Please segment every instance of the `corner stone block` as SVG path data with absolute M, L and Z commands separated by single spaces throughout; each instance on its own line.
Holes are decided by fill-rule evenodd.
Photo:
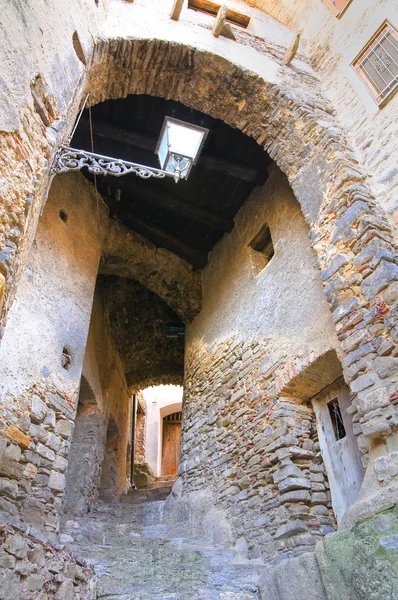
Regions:
M 62 492 L 65 490 L 66 484 L 66 480 L 65 475 L 56 471 L 52 471 L 49 479 L 49 483 L 48 484 L 50 489 L 56 492 Z
M 47 409 L 46 405 L 37 395 L 33 395 L 31 403 L 31 408 L 30 415 L 32 422 L 37 423 L 41 423 L 45 417 Z
M 67 439 L 71 436 L 72 432 L 72 425 L 69 421 L 65 420 L 61 420 L 57 422 L 56 429 L 56 433 L 62 437 L 62 438 Z
M 278 487 L 281 492 L 288 492 L 294 490 L 303 490 L 311 489 L 311 484 L 309 480 L 305 478 L 292 477 L 288 477 L 282 481 L 278 485 Z
M 385 387 L 380 388 L 366 392 L 359 392 L 355 400 L 355 403 L 357 410 L 360 415 L 364 415 L 374 410 L 388 406 L 390 405 L 389 396 L 390 390 Z
M 362 283 L 360 287 L 363 294 L 367 300 L 371 300 L 373 298 L 393 281 L 398 281 L 398 267 L 396 264 L 382 260 L 376 270 L 367 277 Z
M 389 482 L 392 478 L 398 478 L 398 456 L 398 450 L 387 455 L 382 456 L 374 460 L 374 469 L 379 481 L 385 482 Z M 397 480 L 398 485 L 398 479 Z

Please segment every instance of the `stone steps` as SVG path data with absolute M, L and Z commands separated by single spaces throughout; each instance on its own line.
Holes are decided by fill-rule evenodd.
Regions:
M 68 544 L 66 549 L 92 566 L 98 578 L 97 599 L 106 600 L 257 600 L 257 582 L 263 567 L 239 556 L 234 550 L 209 546 L 205 540 L 186 535 L 177 537 L 170 533 L 170 527 L 162 518 L 164 500 L 158 499 L 159 489 L 139 490 L 130 491 L 124 501 L 117 504 L 99 504 L 96 511 L 85 517 L 63 517 L 61 541 Z

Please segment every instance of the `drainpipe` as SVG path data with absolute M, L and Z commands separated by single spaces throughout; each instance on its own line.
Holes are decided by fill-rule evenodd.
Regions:
M 135 439 L 136 419 L 137 403 L 137 399 L 136 394 L 133 394 L 132 418 L 131 437 L 131 469 L 130 476 L 131 488 L 135 489 L 136 488 L 134 480 L 134 471 L 135 449 Z

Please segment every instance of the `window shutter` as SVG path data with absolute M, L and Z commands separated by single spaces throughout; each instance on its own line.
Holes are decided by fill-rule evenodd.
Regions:
M 350 3 L 353 0 L 324 0 L 324 1 L 331 9 L 335 15 L 337 17 L 341 15 L 341 14 Z
M 339 13 L 340 12 L 345 9 L 345 7 L 349 4 L 350 0 L 335 0 L 334 4 Z

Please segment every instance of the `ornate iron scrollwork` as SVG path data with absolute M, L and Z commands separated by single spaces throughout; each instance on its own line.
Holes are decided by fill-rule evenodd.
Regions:
M 148 179 L 152 177 L 160 179 L 168 176 L 173 177 L 176 182 L 179 180 L 180 176 L 179 172 L 171 173 L 158 169 L 122 160 L 104 156 L 64 146 L 61 146 L 56 155 L 53 166 L 53 173 L 61 173 L 80 170 L 84 167 L 87 167 L 88 171 L 96 175 L 110 175 L 120 177 L 127 174 L 132 173 L 143 179 Z

